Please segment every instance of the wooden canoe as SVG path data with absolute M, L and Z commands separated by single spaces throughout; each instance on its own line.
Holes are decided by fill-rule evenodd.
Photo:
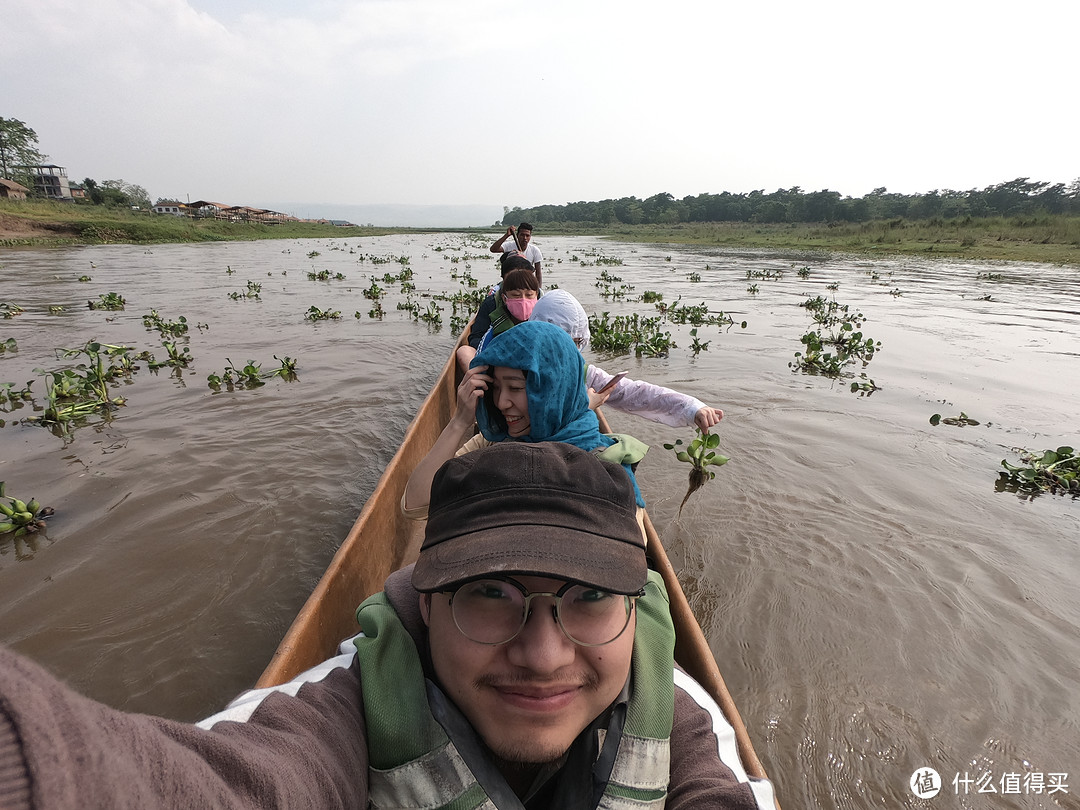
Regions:
M 415 560 L 423 538 L 423 522 L 403 518 L 400 508 L 402 494 L 412 470 L 428 451 L 452 416 L 459 376 L 453 352 L 435 384 L 409 426 L 399 448 L 329 566 L 293 622 L 256 685 L 257 689 L 283 683 L 334 655 L 341 640 L 356 634 L 355 608 L 370 595 L 381 590 L 388 575 Z M 662 574 L 668 591 L 677 638 L 675 656 L 680 665 L 711 694 L 735 730 L 739 752 L 745 769 L 752 777 L 767 777 L 702 631 L 692 611 L 653 524 L 646 513 L 645 520 L 650 565 Z M 603 413 L 599 415 L 603 432 L 609 432 Z

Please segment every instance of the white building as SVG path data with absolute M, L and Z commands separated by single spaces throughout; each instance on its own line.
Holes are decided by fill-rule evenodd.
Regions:
M 160 200 L 151 208 L 155 213 L 162 214 L 166 214 L 176 216 L 183 216 L 187 215 L 187 206 L 182 203 L 166 200 Z

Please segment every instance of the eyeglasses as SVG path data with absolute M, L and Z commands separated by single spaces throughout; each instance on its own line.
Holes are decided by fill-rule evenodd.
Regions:
M 474 642 L 489 645 L 504 644 L 514 639 L 522 630 L 532 612 L 532 600 L 539 596 L 553 598 L 552 613 L 561 630 L 571 641 L 581 646 L 601 646 L 616 640 L 626 630 L 637 597 L 611 593 L 588 586 L 568 582 L 556 592 L 527 592 L 524 586 L 510 578 L 471 580 L 450 593 L 450 608 L 456 625 L 462 634 Z

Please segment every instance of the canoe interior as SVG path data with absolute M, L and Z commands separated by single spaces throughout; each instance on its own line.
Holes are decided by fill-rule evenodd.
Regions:
M 318 583 L 293 622 L 255 686 L 261 688 L 286 682 L 307 669 L 330 657 L 342 640 L 359 632 L 354 611 L 364 599 L 380 590 L 390 573 L 413 562 L 418 554 L 423 532 L 423 523 L 403 518 L 400 508 L 400 499 L 412 470 L 428 451 L 452 415 L 456 396 L 455 362 L 452 354 L 437 381 L 408 428 L 398 451 L 388 465 L 367 502 Z
M 341 640 L 356 634 L 355 607 L 370 595 L 379 591 L 390 573 L 416 560 L 422 538 L 423 524 L 401 516 L 400 499 L 413 468 L 428 451 L 453 413 L 460 374 L 452 352 L 441 374 L 407 431 L 399 448 L 317 586 L 306 601 L 256 684 L 256 689 L 281 684 L 332 656 Z M 650 565 L 662 575 L 668 591 L 677 638 L 675 660 L 711 693 L 735 730 L 741 759 L 749 775 L 765 778 L 766 774 L 702 631 L 692 611 L 654 526 L 646 513 L 645 520 Z M 611 432 L 604 415 L 599 413 L 603 432 Z

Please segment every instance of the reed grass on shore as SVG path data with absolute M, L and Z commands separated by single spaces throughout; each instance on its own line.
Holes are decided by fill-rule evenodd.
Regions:
M 1008 260 L 1080 265 L 1080 216 L 1046 215 L 1026 218 L 966 218 L 958 220 L 894 220 L 859 223 L 803 223 L 781 224 L 731 223 L 689 223 L 669 225 L 622 225 L 603 227 L 585 227 L 537 224 L 537 233 L 584 234 L 607 235 L 631 242 L 670 243 L 800 251 L 835 252 L 867 255 L 900 254 L 964 258 L 978 260 Z

